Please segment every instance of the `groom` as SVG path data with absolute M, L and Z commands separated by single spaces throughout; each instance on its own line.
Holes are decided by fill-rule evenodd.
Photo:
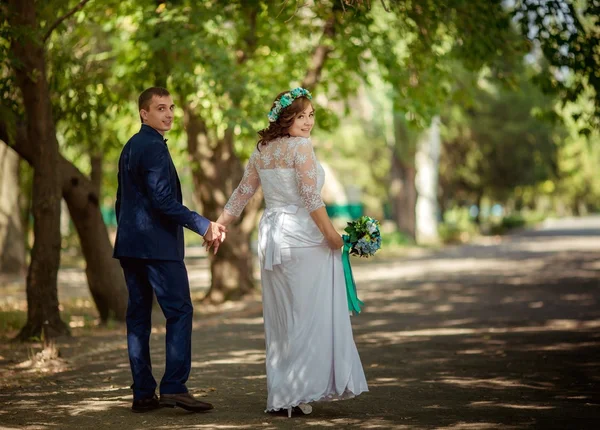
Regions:
M 140 131 L 132 137 L 123 148 L 119 161 L 116 213 L 118 224 L 114 256 L 119 259 L 124 272 L 129 295 L 126 319 L 129 360 L 133 377 L 133 412 L 144 412 L 156 409 L 162 406 L 173 407 L 177 406 L 190 411 L 200 412 L 212 409 L 212 405 L 194 398 L 188 391 L 185 384 L 190 373 L 191 359 L 192 306 L 186 268 L 184 264 L 184 243 L 183 226 L 204 237 L 205 241 L 216 241 L 225 231 L 225 227 L 209 220 L 183 206 L 180 182 L 163 135 L 172 127 L 174 106 L 170 93 L 164 88 L 153 87 L 145 90 L 139 97 L 139 112 L 142 123 Z M 155 393 L 156 382 L 152 374 L 149 346 L 153 291 L 166 319 L 166 369 L 160 385 L 160 402 Z

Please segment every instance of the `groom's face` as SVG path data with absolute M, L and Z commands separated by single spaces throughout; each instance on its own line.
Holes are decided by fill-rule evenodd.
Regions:
M 140 115 L 144 123 L 163 134 L 171 129 L 174 116 L 173 112 L 175 107 L 171 96 L 163 96 L 161 97 L 154 95 L 147 109 L 140 109 Z

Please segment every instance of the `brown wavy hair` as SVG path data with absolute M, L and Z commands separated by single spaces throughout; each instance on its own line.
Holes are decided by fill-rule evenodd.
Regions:
M 271 141 L 280 137 L 289 136 L 289 128 L 293 125 L 295 118 L 311 104 L 311 100 L 304 96 L 302 96 L 295 99 L 290 106 L 282 109 L 278 118 L 275 122 L 271 122 L 267 128 L 258 131 L 259 139 L 257 145 L 259 152 L 261 146 L 266 146 Z M 273 103 L 271 109 L 275 108 L 275 102 L 280 99 L 282 95 L 286 94 L 288 91 L 279 93 Z

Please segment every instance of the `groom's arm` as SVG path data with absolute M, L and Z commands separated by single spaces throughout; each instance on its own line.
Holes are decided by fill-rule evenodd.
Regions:
M 119 167 L 119 171 L 117 176 L 118 178 L 118 184 L 116 196 L 115 207 L 115 212 L 117 223 L 118 223 L 121 204 L 121 198 L 120 194 L 121 190 L 121 180 L 120 165 Z
M 169 179 L 170 175 L 169 167 L 171 162 L 170 156 L 166 147 L 159 143 L 148 145 L 140 160 L 145 184 L 145 188 L 152 206 L 157 211 L 172 221 L 189 229 L 203 236 L 207 233 L 210 226 L 210 221 L 206 218 L 189 209 L 174 198 Z

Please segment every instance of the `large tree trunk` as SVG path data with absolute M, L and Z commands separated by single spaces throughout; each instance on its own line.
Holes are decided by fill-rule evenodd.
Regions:
M 203 121 L 195 114 L 190 106 L 186 105 L 184 109 L 189 153 L 191 160 L 195 191 L 203 207 L 203 216 L 215 221 L 220 214 L 227 200 L 243 176 L 243 167 L 239 159 L 235 156 L 233 144 L 233 133 L 227 132 L 224 138 L 218 142 L 211 142 L 208 132 Z M 260 201 L 259 196 L 255 196 L 247 206 L 241 217 L 228 227 L 227 240 L 221 245 L 217 255 L 210 255 L 212 282 L 205 300 L 218 303 L 239 298 L 254 289 L 253 274 L 253 257 L 250 244 L 251 234 L 256 223 Z
M 128 295 L 122 270 L 117 260 L 112 258 L 113 248 L 100 210 L 98 194 L 96 192 L 97 185 L 84 176 L 78 169 L 65 159 L 61 158 L 60 168 L 62 173 L 62 190 L 64 199 L 67 203 L 72 220 L 78 233 L 81 247 L 86 263 L 86 274 L 90 291 L 99 313 L 102 322 L 106 322 L 110 317 L 124 322 Z
M 416 208 L 417 194 L 415 182 L 416 177 L 415 158 L 415 140 L 407 126 L 406 122 L 401 114 L 394 113 L 390 126 L 390 131 L 393 130 L 393 134 L 389 133 L 388 142 L 391 153 L 390 183 L 389 194 L 393 218 L 399 230 L 414 240 L 416 239 Z
M 396 223 L 399 230 L 414 240 L 416 239 L 416 208 L 417 195 L 415 183 L 416 171 L 415 166 L 400 159 L 397 153 L 393 150 L 392 155 L 392 163 L 390 173 L 390 184 L 389 193 L 391 202 L 392 218 Z
M 63 157 L 59 155 L 59 165 L 58 170 L 61 174 L 62 195 L 68 206 L 70 215 L 78 233 L 83 255 L 86 261 L 86 273 L 90 292 L 97 308 L 102 322 L 106 322 L 110 316 L 120 321 L 124 321 L 128 295 L 122 271 L 118 261 L 112 258 L 113 248 L 100 211 L 97 191 L 98 185 L 94 183 L 79 171 L 74 165 Z M 18 126 L 16 136 L 10 143 L 20 156 L 33 165 L 34 146 L 28 141 L 22 128 Z M 0 140 L 9 143 L 9 137 L 5 125 L 0 120 Z
M 0 272 L 16 274 L 22 273 L 26 266 L 25 257 L 25 241 L 19 197 L 20 197 L 19 170 L 19 158 L 17 154 L 7 146 L 3 145 L 0 148 Z
M 417 191 L 416 212 L 416 239 L 419 244 L 434 244 L 439 241 L 438 230 L 437 232 L 439 215 L 438 196 L 438 176 L 439 158 L 441 146 L 439 117 L 434 117 L 429 129 L 424 131 L 419 138 L 417 145 L 417 152 L 415 160 L 416 168 L 416 187 Z
M 19 33 L 20 37 L 12 40 L 11 46 L 18 85 L 22 93 L 27 120 L 27 132 L 28 140 L 37 144 L 33 159 L 34 173 L 32 207 L 34 222 L 34 244 L 27 279 L 27 292 L 28 314 L 26 324 L 18 335 L 19 339 L 28 339 L 32 337 L 52 337 L 69 333 L 68 326 L 60 319 L 57 291 L 57 277 L 60 261 L 61 242 L 60 229 L 60 207 L 61 195 L 59 165 L 59 152 L 46 77 L 44 47 L 39 43 L 34 43 L 30 36 L 38 33 L 34 0 L 9 0 L 10 10 L 8 18 L 12 27 L 22 29 Z

